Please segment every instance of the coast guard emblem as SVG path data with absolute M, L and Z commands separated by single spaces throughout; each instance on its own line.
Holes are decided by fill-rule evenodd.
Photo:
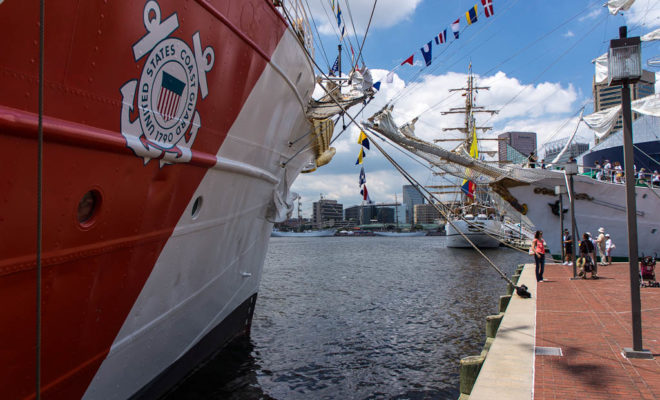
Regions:
M 205 74 L 213 68 L 214 52 L 210 46 L 202 50 L 200 35 L 198 31 L 192 36 L 193 50 L 183 40 L 169 36 L 179 27 L 178 18 L 176 12 L 161 22 L 160 7 L 156 1 L 152 0 L 146 3 L 143 16 L 144 23 L 147 33 L 132 47 L 135 62 L 147 56 L 139 81 L 134 79 L 124 84 L 120 90 L 122 95 L 121 132 L 129 148 L 147 164 L 152 159 L 159 159 L 161 167 L 166 164 L 190 161 L 192 155 L 190 150 L 201 124 L 201 118 L 195 107 L 200 96 L 203 100 L 209 93 Z M 134 101 L 137 105 L 139 117 L 132 121 L 130 116 L 134 109 Z

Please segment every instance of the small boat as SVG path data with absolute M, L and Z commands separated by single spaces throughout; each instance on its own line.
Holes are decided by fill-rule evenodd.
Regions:
M 329 237 L 335 235 L 335 230 L 319 230 L 298 232 L 273 230 L 271 233 L 271 237 Z
M 372 232 L 377 236 L 390 237 L 409 237 L 426 236 L 427 233 L 424 231 L 415 231 L 405 232 L 385 231 L 376 231 Z

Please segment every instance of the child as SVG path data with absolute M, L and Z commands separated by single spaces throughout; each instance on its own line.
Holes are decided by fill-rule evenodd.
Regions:
M 606 242 L 606 247 L 607 265 L 611 265 L 611 252 L 615 247 L 615 245 L 611 239 L 609 234 L 605 234 Z

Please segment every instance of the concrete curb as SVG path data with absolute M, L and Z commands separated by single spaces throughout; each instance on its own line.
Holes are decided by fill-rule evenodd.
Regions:
M 511 297 L 505 313 L 501 315 L 499 326 L 496 330 L 497 334 L 494 339 L 481 368 L 477 380 L 474 385 L 469 396 L 469 400 L 481 400 L 502 399 L 513 400 L 532 399 L 534 384 L 533 372 L 535 340 L 537 284 L 533 265 L 527 264 L 520 274 L 519 283 L 526 285 L 532 295 L 532 299 L 523 299 L 515 295 Z M 496 320 L 495 316 L 489 316 L 492 320 Z

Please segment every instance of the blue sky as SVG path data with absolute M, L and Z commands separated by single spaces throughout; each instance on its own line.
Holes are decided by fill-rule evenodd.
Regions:
M 477 98 L 478 105 L 501 111 L 496 117 L 478 117 L 478 123 L 493 126 L 487 137 L 509 130 L 537 131 L 539 144 L 568 136 L 577 126 L 577 113 L 584 104 L 586 113 L 591 112 L 593 67 L 592 60 L 607 50 L 610 39 L 618 37 L 618 26 L 629 25 L 629 36 L 642 35 L 660 27 L 660 0 L 638 0 L 628 12 L 613 16 L 602 5 L 605 1 L 555 1 L 493 0 L 494 15 L 487 19 L 478 0 L 478 22 L 466 27 L 465 11 L 476 4 L 474 0 L 379 0 L 363 51 L 364 60 L 377 80 L 396 67 L 393 84 L 384 84 L 374 100 L 357 119 L 364 120 L 388 101 L 394 99 L 394 117 L 400 125 L 419 115 L 416 132 L 422 138 L 459 137 L 459 133 L 442 133 L 441 127 L 461 126 L 461 116 L 441 116 L 440 111 L 461 106 L 461 96 L 450 96 L 448 88 L 464 86 L 469 62 L 481 86 L 491 86 L 491 91 L 481 91 Z M 358 129 L 351 127 L 335 143 L 337 154 L 332 162 L 313 173 L 299 177 L 292 190 L 302 195 L 304 215 L 310 215 L 312 203 L 323 193 L 325 197 L 339 200 L 345 207 L 360 203 L 358 180 L 359 167 L 354 165 L 359 149 L 357 142 Z M 373 147 L 364 161 L 369 191 L 374 202 L 392 201 L 405 182 Z M 316 37 L 316 60 L 322 67 L 335 60 L 338 41 L 334 21 L 329 18 L 331 0 L 308 0 L 319 33 Z M 373 4 L 371 0 L 348 1 L 339 0 L 346 23 L 347 35 L 357 53 Z M 423 184 L 447 184 L 427 169 L 386 144 L 386 149 Z M 449 44 L 433 45 L 433 63 L 428 68 L 422 65 L 421 47 L 446 28 Z M 643 47 L 643 62 L 652 57 L 660 55 L 660 42 L 646 42 Z M 449 24 L 460 17 L 461 37 L 454 41 Z M 593 140 L 593 134 L 582 125 L 577 134 L 585 141 Z M 416 65 L 398 67 L 401 62 L 414 52 Z M 344 52 L 343 71 L 350 69 L 350 61 Z M 496 142 L 482 142 L 486 150 Z

